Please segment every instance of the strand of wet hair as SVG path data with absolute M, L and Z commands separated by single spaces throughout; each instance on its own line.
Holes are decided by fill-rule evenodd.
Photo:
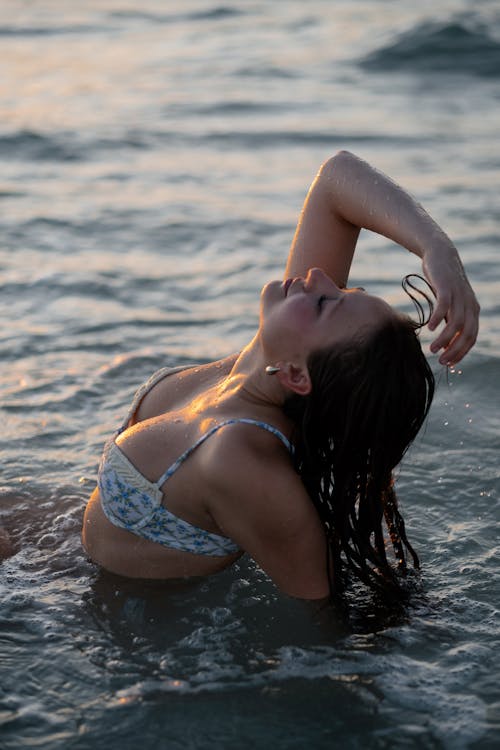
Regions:
M 405 594 L 396 578 L 394 569 L 389 565 L 385 552 L 385 542 L 382 529 L 381 518 L 368 526 L 356 516 L 355 503 L 351 503 L 350 511 L 343 518 L 336 518 L 336 536 L 344 554 L 348 568 L 361 580 L 366 584 L 382 593 Z M 375 539 L 375 547 L 370 542 L 370 537 L 373 532 Z
M 395 516 L 394 502 L 390 504 L 390 514 L 385 515 L 385 508 L 380 508 L 380 517 L 375 521 L 372 513 L 366 514 L 365 505 L 373 499 L 367 491 L 368 479 L 368 472 L 362 477 L 358 477 L 351 489 L 339 492 L 332 505 L 333 484 L 329 468 L 324 476 L 319 472 L 315 476 L 310 472 L 303 472 L 302 476 L 316 507 L 324 529 L 329 552 L 327 558 L 329 583 L 334 596 L 344 589 L 344 566 L 342 562 L 342 552 L 348 568 L 364 583 L 382 593 L 405 594 L 397 580 L 394 569 L 390 566 L 385 553 L 385 541 L 382 528 L 382 520 L 385 516 L 391 541 L 393 545 L 397 559 L 405 561 L 403 546 L 407 545 L 414 560 L 418 560 L 407 540 L 402 519 L 399 513 Z M 323 457 L 324 465 L 331 466 L 331 461 L 325 453 Z M 356 508 L 363 499 L 360 516 L 356 516 Z M 370 542 L 370 537 L 373 532 L 375 539 L 375 547 Z M 386 491 L 379 493 L 383 497 Z M 367 518 L 372 517 L 369 524 Z M 394 496 L 389 492 L 390 499 Z
M 404 521 L 397 507 L 397 498 L 393 484 L 392 474 L 387 485 L 380 494 L 382 502 L 380 512 L 369 526 L 358 518 L 353 507 L 349 515 L 349 520 L 340 535 L 342 545 L 348 564 L 360 578 L 370 585 L 386 590 L 388 585 L 393 592 L 404 593 L 397 580 L 393 569 L 388 562 L 385 550 L 385 542 L 382 526 L 382 518 L 384 518 L 397 562 L 398 572 L 405 574 L 407 570 L 405 548 L 411 557 L 414 568 L 419 569 L 419 559 L 406 535 Z M 375 547 L 369 541 L 372 532 L 374 536 Z M 371 569 L 370 564 L 375 568 Z
M 392 486 L 388 488 L 386 495 L 386 504 L 390 510 L 396 531 L 397 535 L 404 545 L 411 557 L 414 568 L 419 570 L 420 566 L 420 562 L 417 554 L 408 540 L 405 529 L 405 522 L 397 506 L 397 497 L 393 487 Z
M 417 330 L 427 325 L 432 315 L 434 308 L 434 303 L 432 297 L 435 297 L 434 289 L 425 278 L 418 274 L 409 274 L 402 279 L 401 285 L 406 294 L 410 297 L 416 309 L 418 317 L 418 323 L 415 323 L 415 329 Z M 425 284 L 431 292 L 432 298 L 428 293 L 420 288 L 414 283 L 413 279 L 417 279 Z M 428 307 L 427 312 L 418 296 L 424 299 Z

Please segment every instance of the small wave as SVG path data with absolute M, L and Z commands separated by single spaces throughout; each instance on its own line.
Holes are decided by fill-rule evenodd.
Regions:
M 111 18 L 135 21 L 143 21 L 155 23 L 169 23 L 197 21 L 217 21 L 245 14 L 242 10 L 233 8 L 229 6 L 219 6 L 206 11 L 202 10 L 185 13 L 160 13 L 136 10 L 121 10 L 108 13 Z
M 295 71 L 289 68 L 285 68 L 273 65 L 258 65 L 254 66 L 248 66 L 237 69 L 234 73 L 234 76 L 238 78 L 261 78 L 266 80 L 275 79 L 285 79 L 294 80 L 302 77 L 303 73 L 299 70 Z
M 75 25 L 55 27 L 31 26 L 0 26 L 0 37 L 22 37 L 45 36 L 63 35 L 72 34 L 93 34 L 104 30 L 102 26 L 83 25 Z
M 417 137 L 410 135 L 389 135 L 382 133 L 335 133 L 331 131 L 285 130 L 242 131 L 228 130 L 192 134 L 180 130 L 134 131 L 119 133 L 113 138 L 107 137 L 83 138 L 77 132 L 63 131 L 47 134 L 26 130 L 0 135 L 0 159 L 42 162 L 86 162 L 101 158 L 102 153 L 109 156 L 109 152 L 161 148 L 166 144 L 170 147 L 175 143 L 189 145 L 206 143 L 224 147 L 263 148 L 287 147 L 291 145 L 322 145 L 364 143 L 381 143 L 390 141 L 392 145 L 414 143 Z M 251 110 L 251 104 L 227 105 L 225 114 L 245 114 Z M 198 114 L 220 114 L 218 104 L 214 107 L 193 107 L 192 112 Z M 129 179 L 122 174 L 118 174 L 118 179 Z M 422 142 L 420 135 L 417 141 Z
M 498 77 L 500 73 L 500 42 L 496 41 L 488 32 L 470 19 L 458 19 L 450 22 L 426 21 L 399 35 L 394 42 L 373 51 L 360 61 L 360 66 L 368 70 L 385 71 L 406 71 L 461 74 L 466 74 L 484 77 Z
M 4 134 L 0 136 L 0 154 L 3 159 L 19 158 L 27 160 L 73 161 L 81 159 L 83 154 L 73 145 L 65 143 L 63 138 L 45 135 L 29 130 L 23 130 L 10 134 Z
M 246 116 L 259 113 L 267 114 L 282 113 L 286 109 L 291 110 L 297 106 L 292 102 L 288 105 L 284 105 L 283 103 L 245 100 L 226 101 L 222 100 L 218 100 L 210 103 L 200 103 L 194 102 L 189 105 L 183 103 L 183 116 L 187 114 L 194 114 L 199 116 L 241 115 Z
M 227 6 L 221 6 L 205 11 L 196 11 L 186 15 L 186 18 L 190 20 L 219 20 L 231 17 L 242 15 L 243 11 Z
M 323 131 L 280 130 L 272 131 L 268 130 L 262 131 L 233 131 L 225 131 L 208 133 L 201 138 L 208 143 L 215 144 L 221 147 L 232 147 L 253 149 L 286 147 L 293 146 L 320 146 L 324 145 L 332 149 L 348 146 L 352 144 L 380 143 L 389 142 L 393 145 L 397 144 L 406 145 L 411 144 L 418 140 L 419 145 L 423 142 L 422 136 L 414 136 L 410 134 L 401 134 L 393 135 L 385 133 L 335 133 L 331 131 Z
M 92 139 L 81 138 L 78 133 L 67 131 L 60 131 L 50 135 L 30 130 L 21 130 L 0 135 L 0 156 L 5 159 L 16 159 L 30 161 L 50 161 L 63 162 L 88 160 L 102 152 L 107 153 L 111 150 L 130 149 L 143 149 L 149 146 L 147 134 L 134 131 L 126 132 L 113 138 L 107 137 L 99 137 Z

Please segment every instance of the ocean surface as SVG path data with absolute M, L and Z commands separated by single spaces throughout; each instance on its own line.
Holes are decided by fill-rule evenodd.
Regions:
M 499 538 L 500 392 L 500 7 L 497 0 L 338 0 L 130 1 L 0 0 L 0 273 L 0 393 L 1 445 L 0 518 L 18 552 L 0 565 L 0 747 L 4 750 L 168 749 L 201 750 L 292 748 L 492 750 L 500 746 L 500 550 Z M 102 443 L 117 426 L 136 387 L 158 367 L 220 358 L 244 346 L 256 328 L 260 286 L 281 275 L 303 197 L 320 164 L 340 148 L 352 150 L 395 178 L 426 206 L 457 244 L 482 307 L 481 335 L 473 352 L 449 375 L 431 356 L 439 385 L 426 428 L 401 466 L 397 485 L 410 536 L 422 559 L 422 589 L 405 609 L 390 610 L 354 587 L 348 612 L 322 611 L 283 596 L 249 559 L 209 580 L 143 585 L 101 573 L 85 556 L 78 539 L 85 502 L 94 485 Z M 365 233 L 361 238 L 350 280 L 408 310 L 400 284 L 402 276 L 419 268 L 416 258 L 384 239 Z

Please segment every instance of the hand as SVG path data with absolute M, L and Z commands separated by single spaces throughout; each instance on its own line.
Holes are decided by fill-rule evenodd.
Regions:
M 443 329 L 432 343 L 430 348 L 433 354 L 443 350 L 439 359 L 441 365 L 454 365 L 462 359 L 475 343 L 478 333 L 480 308 L 456 250 L 450 241 L 449 247 L 425 253 L 422 262 L 424 274 L 434 290 L 436 297 L 436 305 L 428 324 L 429 329 L 433 332 L 443 320 L 447 322 Z

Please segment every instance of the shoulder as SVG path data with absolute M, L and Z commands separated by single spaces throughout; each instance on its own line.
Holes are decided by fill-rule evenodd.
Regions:
M 300 483 L 300 479 L 294 470 L 290 452 L 280 438 L 266 429 L 254 424 L 238 421 L 228 421 L 205 445 L 201 462 L 214 495 L 223 497 L 236 495 L 242 504 L 247 495 L 253 498 L 250 506 L 254 507 L 266 488 L 268 492 L 273 492 L 276 485 L 281 486 L 285 483 Z
M 232 355 L 226 358 L 209 363 L 169 369 L 165 368 L 154 374 L 150 380 L 141 387 L 135 396 L 135 421 L 141 421 L 154 417 L 183 405 L 204 390 L 214 385 L 218 379 L 224 377 L 231 370 L 237 355 Z
M 271 425 L 255 420 L 243 421 L 239 419 L 229 419 L 206 444 L 205 453 L 205 463 L 215 483 L 223 487 L 231 487 L 240 484 L 243 479 L 252 479 L 260 484 L 264 481 L 274 481 L 277 476 L 290 475 L 300 481 L 293 468 L 290 451 L 278 434 L 279 430 Z M 255 472 L 258 466 L 260 472 Z
M 219 439 L 213 442 L 204 459 L 207 463 L 207 496 L 210 506 L 209 510 L 222 532 L 231 538 L 255 560 L 284 592 L 301 598 L 315 599 L 327 596 L 329 591 L 326 569 L 326 545 L 324 532 L 320 520 L 285 447 L 277 437 L 250 425 L 236 424 L 221 429 Z
M 187 382 L 193 381 L 196 382 L 215 379 L 226 376 L 231 370 L 238 356 L 238 352 L 222 359 L 206 363 L 189 365 L 180 369 L 171 379 L 173 380 L 178 379 Z
M 159 385 L 162 385 L 165 392 L 171 392 L 181 396 L 188 397 L 200 389 L 204 389 L 209 387 L 228 374 L 233 366 L 238 354 L 234 354 L 223 359 L 207 363 L 183 367 L 173 371 L 169 376 L 161 380 Z

